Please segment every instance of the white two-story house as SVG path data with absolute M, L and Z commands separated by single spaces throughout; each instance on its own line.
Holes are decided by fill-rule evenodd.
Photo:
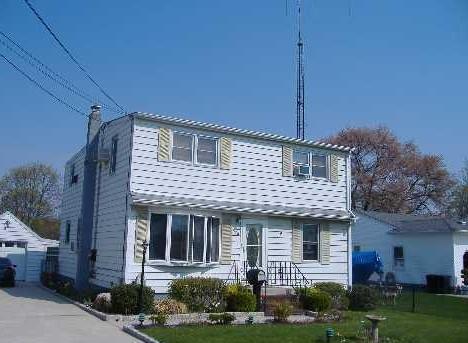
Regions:
M 241 279 L 248 268 L 261 268 L 266 272 L 269 285 L 288 286 L 306 282 L 334 281 L 347 285 L 351 284 L 351 263 L 350 158 L 351 148 L 297 139 L 146 113 L 133 113 L 105 123 L 101 122 L 97 105 L 89 117 L 87 144 L 66 163 L 65 184 L 61 214 L 61 235 L 59 264 L 60 276 L 74 281 L 77 288 L 92 286 L 108 288 L 116 284 L 133 282 L 140 274 L 143 255 L 143 243 L 147 241 L 145 282 L 159 293 L 166 293 L 170 280 L 188 276 L 215 277 L 227 280 Z

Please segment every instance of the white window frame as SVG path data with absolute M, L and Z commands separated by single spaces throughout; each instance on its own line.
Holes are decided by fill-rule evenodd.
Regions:
M 185 164 L 188 165 L 201 166 L 214 168 L 218 168 L 219 166 L 220 153 L 219 152 L 219 137 L 202 134 L 193 133 L 182 131 L 174 130 L 171 135 L 170 152 L 170 159 L 172 162 Z M 173 158 L 174 138 L 174 134 L 183 135 L 192 137 L 192 149 L 191 154 L 192 160 L 190 161 L 178 160 Z M 215 157 L 215 164 L 204 163 L 198 162 L 198 143 L 199 137 L 214 140 L 216 144 L 215 151 L 216 156 Z
M 403 245 L 396 245 L 394 246 L 393 247 L 393 262 L 395 267 L 401 267 L 401 268 L 405 266 L 405 250 Z M 402 250 L 402 252 L 403 258 L 396 258 L 395 255 L 395 248 L 401 248 Z
M 320 259 L 320 251 L 321 247 L 320 246 L 321 235 L 320 233 L 321 229 L 321 225 L 318 223 L 302 223 L 301 226 L 301 237 L 302 235 L 301 250 L 302 255 L 301 257 L 302 261 L 307 262 L 318 262 Z M 317 226 L 317 258 L 315 259 L 304 259 L 304 225 L 313 225 Z
M 179 210 L 174 210 L 166 211 L 149 211 L 147 223 L 147 240 L 148 244 L 151 244 L 150 240 L 151 234 L 151 215 L 156 214 L 167 215 L 166 226 L 166 235 L 165 258 L 164 260 L 160 259 L 150 259 L 149 254 L 149 249 L 147 249 L 146 256 L 147 261 L 152 264 L 175 265 L 200 266 L 218 265 L 221 257 L 221 215 Z M 171 260 L 170 254 L 171 244 L 172 215 L 179 215 L 188 216 L 187 235 L 187 260 Z M 191 216 L 204 217 L 204 236 L 203 261 L 193 261 L 193 249 L 190 249 L 190 236 Z M 216 218 L 219 220 L 218 241 L 218 261 L 214 262 L 206 261 L 206 255 L 207 243 L 206 245 L 208 218 Z M 212 236 L 211 241 L 212 243 Z
M 195 134 L 194 133 L 195 138 L 194 139 L 195 144 L 193 154 L 195 157 L 194 164 L 197 165 L 213 167 L 218 167 L 219 163 L 219 138 L 217 137 L 200 134 L 201 135 Z M 206 163 L 202 163 L 198 161 L 198 142 L 200 137 L 206 139 L 214 140 L 215 142 L 215 162 L 214 164 Z
M 310 172 L 311 178 L 322 180 L 326 179 L 329 180 L 330 176 L 330 160 L 329 155 L 321 153 L 311 152 L 310 153 L 310 158 L 309 156 L 310 166 Z M 313 165 L 313 156 L 316 156 L 325 157 L 325 175 L 324 177 L 318 176 L 314 176 L 313 173 L 314 166 Z
M 171 161 L 179 163 L 181 163 L 189 165 L 193 165 L 194 163 L 195 158 L 194 153 L 195 139 L 194 134 L 182 131 L 172 131 L 170 148 L 170 155 Z M 192 138 L 191 151 L 191 161 L 187 161 L 175 159 L 173 158 L 174 142 L 174 136 L 175 134 L 180 135 L 189 136 Z

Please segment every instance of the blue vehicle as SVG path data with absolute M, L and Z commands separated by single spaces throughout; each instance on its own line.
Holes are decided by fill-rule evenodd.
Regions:
M 2 285 L 8 287 L 14 287 L 15 285 L 16 269 L 16 265 L 13 264 L 10 259 L 4 257 L 0 257 L 0 285 Z
M 370 251 L 368 252 L 353 252 L 352 257 L 352 274 L 353 284 L 365 284 L 373 273 L 377 273 L 382 279 L 383 273 L 383 264 L 379 255 L 374 251 Z

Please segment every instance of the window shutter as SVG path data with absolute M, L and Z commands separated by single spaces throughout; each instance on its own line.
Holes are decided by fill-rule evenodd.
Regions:
M 330 181 L 336 183 L 339 181 L 339 157 L 336 155 L 330 155 Z
M 320 262 L 323 264 L 330 264 L 330 228 L 328 223 L 324 223 L 320 225 Z
M 219 143 L 220 141 L 220 168 L 223 169 L 230 169 L 232 161 L 232 140 L 229 138 L 225 137 L 221 137 Z
M 293 176 L 293 150 L 291 147 L 287 146 L 283 146 L 282 149 L 282 172 L 283 176 L 289 176 L 289 177 Z
M 169 161 L 170 159 L 170 154 L 171 148 L 170 150 L 171 138 L 171 130 L 167 128 L 161 127 L 160 126 L 159 132 L 158 153 L 158 160 L 161 161 Z
M 302 261 L 302 232 L 300 222 L 296 220 L 293 220 L 292 225 L 292 262 L 297 263 L 301 263 Z
M 148 221 L 148 215 L 146 209 L 138 209 L 137 212 L 135 231 L 134 257 L 135 262 L 141 263 L 143 258 L 143 242 L 147 239 Z
M 221 249 L 220 264 L 231 264 L 232 262 L 232 225 L 228 222 L 223 222 L 221 226 Z

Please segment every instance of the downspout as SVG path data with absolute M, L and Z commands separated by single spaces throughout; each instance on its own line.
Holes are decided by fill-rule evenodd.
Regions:
M 122 277 L 123 283 L 127 282 L 126 281 L 126 266 L 127 258 L 126 260 L 127 246 L 127 240 L 129 227 L 128 222 L 129 216 L 128 214 L 130 205 L 129 204 L 131 181 L 131 173 L 132 161 L 133 147 L 134 125 L 134 116 L 130 114 L 130 128 L 131 132 L 130 137 L 130 144 L 128 166 L 127 186 L 126 195 L 126 202 L 125 219 L 124 242 L 122 250 Z
M 96 212 L 96 216 L 94 225 L 93 240 L 93 246 L 92 244 L 93 249 L 96 249 L 97 243 L 97 233 L 99 221 L 100 196 L 101 187 L 102 173 L 102 163 L 98 162 L 99 163 L 98 172 L 97 188 L 96 195 L 96 206 L 95 210 Z M 105 147 L 104 146 L 105 137 L 106 123 L 104 123 L 101 130 L 102 132 L 102 139 L 100 142 L 101 148 Z
M 346 161 L 346 186 L 347 206 L 347 210 L 350 215 L 350 219 L 348 227 L 347 238 L 348 253 L 347 254 L 348 276 L 348 287 L 352 287 L 352 224 L 356 217 L 352 211 L 351 206 L 351 172 L 352 168 L 351 167 L 351 152 L 349 152 Z

